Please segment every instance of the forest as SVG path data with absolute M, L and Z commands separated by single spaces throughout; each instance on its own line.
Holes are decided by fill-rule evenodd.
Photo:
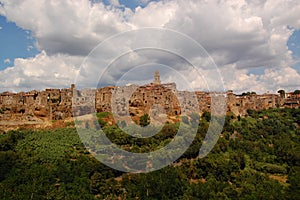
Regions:
M 198 158 L 199 151 L 208 128 L 211 118 L 210 113 L 205 112 L 201 117 L 197 129 L 197 134 L 192 144 L 179 159 L 166 167 L 150 173 L 125 173 L 111 168 L 96 160 L 82 143 L 74 127 L 70 127 L 51 130 L 19 130 L 9 131 L 0 135 L 0 199 L 196 199 L 300 199 L 300 109 L 281 109 L 277 108 L 258 111 L 248 110 L 245 117 L 235 116 L 231 114 L 227 115 L 222 133 L 212 151 L 204 158 Z M 178 129 L 179 124 L 166 124 L 159 133 L 152 137 L 144 139 L 138 139 L 127 135 L 116 125 L 108 125 L 100 118 L 106 114 L 97 114 L 99 122 L 108 138 L 123 149 L 134 152 L 146 152 L 160 148 L 172 140 Z M 191 123 L 190 119 L 182 117 L 182 123 Z M 147 125 L 147 118 L 142 120 L 143 125 Z

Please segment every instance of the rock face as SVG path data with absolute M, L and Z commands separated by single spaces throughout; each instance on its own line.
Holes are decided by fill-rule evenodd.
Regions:
M 180 119 L 179 115 L 185 115 L 197 109 L 200 114 L 205 111 L 211 111 L 212 107 L 212 98 L 216 93 L 203 92 L 197 91 L 198 92 L 178 91 L 175 83 L 161 84 L 159 72 L 155 72 L 153 83 L 147 85 L 141 86 L 134 85 L 118 87 L 111 86 L 97 89 L 76 90 L 73 83 L 70 88 L 64 89 L 47 89 L 44 91 L 35 91 L 16 93 L 5 92 L 0 94 L 0 122 L 11 121 L 40 121 L 65 119 L 73 116 L 73 114 L 77 116 L 97 112 L 113 112 L 116 119 L 126 121 L 131 120 L 138 121 L 140 117 L 146 113 L 150 114 L 153 121 L 160 121 L 164 118 L 168 121 L 177 121 Z M 288 99 L 275 94 L 267 94 L 261 95 L 251 94 L 242 96 L 233 94 L 231 90 L 226 93 L 218 93 L 226 98 L 226 111 L 242 116 L 246 114 L 248 109 L 257 110 L 279 107 L 299 107 L 299 99 Z

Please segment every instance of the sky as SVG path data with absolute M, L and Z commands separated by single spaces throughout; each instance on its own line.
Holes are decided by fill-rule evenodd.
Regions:
M 123 48 L 130 52 L 120 59 L 106 74 L 104 81 L 107 85 L 118 82 L 130 69 L 129 64 L 140 64 L 141 70 L 131 70 L 133 76 L 125 75 L 132 78 L 138 73 L 138 80 L 150 80 L 152 72 L 146 63 L 154 63 L 162 72 L 162 82 L 175 82 L 179 85 L 177 78 L 179 74 L 189 81 L 189 86 L 199 90 L 207 90 L 204 82 L 213 82 L 208 75 L 216 72 L 210 68 L 204 55 L 208 54 L 217 67 L 222 79 L 222 84 L 215 84 L 212 90 L 232 90 L 236 93 L 251 91 L 259 93 L 271 92 L 276 93 L 280 88 L 291 92 L 300 88 L 300 4 L 298 0 L 177 0 L 80 0 L 76 1 L 68 0 L 63 1 L 51 0 L 0 0 L 0 92 L 9 91 L 15 92 L 49 88 L 63 88 L 68 87 L 80 77 L 85 77 L 81 83 L 85 87 L 93 87 L 100 77 L 92 75 L 105 72 L 105 66 L 101 65 L 106 54 L 116 55 Z M 201 60 L 201 68 L 202 78 L 192 73 L 190 66 L 179 57 L 158 50 L 148 51 L 137 51 L 131 43 L 132 39 L 124 36 L 119 44 L 111 45 L 104 54 L 98 55 L 100 60 L 98 63 L 87 62 L 91 51 L 100 44 L 118 34 L 141 29 L 151 27 L 172 30 L 188 37 L 202 46 L 205 51 L 202 55 L 196 53 L 188 42 L 178 41 L 177 35 L 171 36 L 166 39 L 153 37 L 152 42 L 164 46 L 168 41 L 171 46 L 180 47 L 183 53 L 189 52 L 189 59 L 196 63 Z M 134 41 L 139 44 L 145 42 L 143 37 L 136 37 Z M 172 66 L 173 70 L 165 70 Z M 84 66 L 89 63 L 88 67 Z

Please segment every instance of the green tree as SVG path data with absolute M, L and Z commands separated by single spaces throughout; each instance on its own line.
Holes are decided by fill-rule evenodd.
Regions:
M 148 114 L 144 114 L 144 115 L 140 117 L 140 126 L 144 127 L 150 124 L 150 118 Z
M 122 128 L 125 128 L 127 126 L 126 121 L 122 120 L 123 121 L 119 122 L 119 126 Z
M 15 152 L 11 151 L 0 151 L 0 181 L 1 181 L 5 178 L 6 174 L 10 172 L 12 167 L 15 165 L 17 158 L 17 154 Z
M 300 90 L 296 90 L 292 93 L 296 94 L 300 94 Z
M 202 118 L 206 120 L 208 123 L 211 119 L 211 113 L 207 111 L 204 111 L 202 115 Z
M 300 199 L 300 167 L 296 166 L 298 167 L 293 167 L 290 171 L 288 178 L 288 182 L 290 183 L 288 190 L 288 194 L 287 194 L 289 199 Z
M 278 91 L 278 92 L 282 98 L 285 98 L 285 92 L 286 94 L 285 90 L 281 90 L 283 89 L 279 90 Z
M 186 124 L 189 124 L 189 120 L 187 116 L 182 116 L 181 119 L 182 122 Z

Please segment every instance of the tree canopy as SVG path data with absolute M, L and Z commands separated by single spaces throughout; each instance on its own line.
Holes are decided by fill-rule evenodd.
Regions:
M 192 144 L 177 161 L 162 169 L 149 173 L 135 174 L 122 172 L 109 168 L 95 159 L 90 153 L 94 153 L 92 147 L 85 147 L 80 140 L 75 128 L 66 128 L 54 130 L 25 130 L 11 131 L 0 135 L 0 199 L 299 199 L 300 167 L 300 109 L 287 109 L 249 111 L 247 117 L 241 117 L 230 115 L 226 117 L 224 128 L 217 143 L 208 155 L 202 159 L 198 158 L 200 148 L 204 140 L 209 124 L 210 117 L 209 113 L 203 114 L 200 120 L 197 133 Z M 128 135 L 116 126 L 104 126 L 103 130 L 110 140 L 124 150 L 140 153 L 156 150 L 168 144 L 175 136 L 179 127 L 179 123 L 163 125 L 160 132 L 149 138 L 136 138 Z M 185 118 L 183 125 L 188 127 L 192 122 Z

